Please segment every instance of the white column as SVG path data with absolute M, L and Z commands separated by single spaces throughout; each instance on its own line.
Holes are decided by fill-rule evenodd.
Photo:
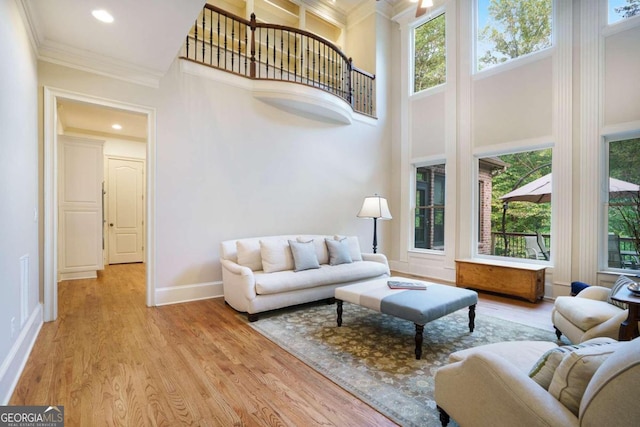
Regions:
M 567 295 L 570 287 L 572 267 L 572 225 L 573 221 L 572 208 L 572 163 L 573 131 L 572 103 L 573 89 L 572 85 L 573 15 L 573 1 L 556 1 L 554 9 L 555 37 L 555 47 L 553 67 L 554 118 L 553 131 L 555 143 L 553 153 L 553 181 L 552 204 L 553 208 L 551 254 L 554 266 L 553 273 L 553 287 L 552 296 Z
M 461 258 L 467 258 L 475 254 L 472 245 L 477 215 L 473 197 L 477 190 L 473 153 L 473 143 L 471 129 L 472 117 L 472 93 L 471 70 L 476 67 L 473 64 L 473 9 L 475 2 L 467 1 L 460 1 L 458 13 L 458 48 L 456 53 L 457 65 L 457 136 L 457 167 L 456 186 L 457 200 L 456 206 L 457 252 L 455 256 Z
M 599 134 L 601 119 L 600 111 L 601 101 L 600 74 L 601 50 L 600 25 L 600 0 L 582 0 L 580 4 L 580 77 L 579 97 L 580 101 L 579 134 L 577 141 L 579 145 L 579 161 L 580 169 L 577 182 L 574 188 L 578 188 L 578 219 L 576 240 L 577 254 L 578 279 L 590 283 L 596 283 L 598 264 L 598 240 L 600 225 L 600 207 L 598 201 L 599 194 L 601 138 Z

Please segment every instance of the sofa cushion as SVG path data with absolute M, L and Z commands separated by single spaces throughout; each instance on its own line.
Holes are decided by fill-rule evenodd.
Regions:
M 587 331 L 595 326 L 600 324 L 617 315 L 621 312 L 620 308 L 602 301 L 585 298 L 564 296 L 556 297 L 554 308 L 565 318 L 574 325 L 583 331 Z
M 349 251 L 352 261 L 362 261 L 362 256 L 358 238 L 357 236 L 347 236 L 335 235 L 333 239 L 338 240 L 347 239 L 347 243 L 349 247 Z
M 550 350 L 558 347 L 556 343 L 545 341 L 518 341 L 514 342 L 500 342 L 479 346 L 457 351 L 449 355 L 449 363 L 459 362 L 479 350 L 485 351 L 500 356 L 525 373 L 529 373 L 532 367 L 540 357 L 540 355 Z
M 327 238 L 325 240 L 328 249 L 329 255 L 329 264 L 333 266 L 348 263 L 352 263 L 352 259 L 350 253 L 348 243 L 346 238 L 338 240 Z
M 301 242 L 290 240 L 288 241 L 294 261 L 294 272 L 320 268 L 316 254 L 315 246 L 313 240 L 310 240 L 306 242 Z
M 305 242 L 311 240 L 313 240 L 316 252 L 316 256 L 318 260 L 319 264 L 329 264 L 329 256 L 327 247 L 325 241 L 326 236 L 298 236 L 296 240 L 299 242 Z
M 625 288 L 630 284 L 636 283 L 630 279 L 626 276 L 620 275 L 612 287 L 607 302 L 616 306 L 622 309 L 628 309 L 628 304 L 624 303 L 613 300 L 611 297 L 617 293 L 621 288 Z
M 259 241 L 262 260 L 262 265 L 264 273 L 271 273 L 286 270 L 294 270 L 294 263 L 292 254 L 289 245 L 288 240 L 279 238 L 273 238 Z
M 388 274 L 388 269 L 386 265 L 372 261 L 362 261 L 357 263 L 343 264 L 333 266 L 325 264 L 318 269 L 297 272 L 291 271 L 284 271 L 273 273 L 255 272 L 255 281 L 256 293 L 261 295 L 270 294 L 274 294 L 302 289 L 334 284 L 344 283 L 377 277 Z
M 599 337 L 584 342 L 580 344 L 556 347 L 545 352 L 533 366 L 529 373 L 529 375 L 533 380 L 544 388 L 548 390 L 557 368 L 567 354 L 580 349 L 591 346 L 595 346 L 613 343 L 617 341 L 607 337 Z
M 263 270 L 260 244 L 258 240 L 246 239 L 248 240 L 240 240 L 236 241 L 237 263 L 242 266 L 247 267 L 254 271 Z
M 565 355 L 555 372 L 549 388 L 549 393 L 561 402 L 568 409 L 578 416 L 579 409 L 583 394 L 596 371 L 605 360 L 625 343 L 623 342 L 616 342 L 597 346 L 590 346 L 578 349 Z

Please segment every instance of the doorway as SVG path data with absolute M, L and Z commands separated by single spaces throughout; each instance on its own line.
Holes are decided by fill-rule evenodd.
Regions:
M 57 177 L 58 169 L 58 136 L 61 132 L 61 127 L 59 106 L 65 103 L 79 103 L 95 109 L 117 111 L 125 114 L 141 116 L 144 120 L 145 134 L 145 143 L 143 155 L 145 162 L 145 172 L 142 181 L 145 197 L 143 204 L 143 225 L 142 236 L 144 249 L 143 256 L 145 264 L 146 306 L 155 306 L 155 253 L 153 243 L 155 238 L 153 227 L 155 216 L 154 205 L 155 173 L 155 110 L 152 108 L 45 87 L 44 92 L 44 206 L 44 297 L 44 321 L 52 321 L 57 318 L 58 302 L 58 193 Z

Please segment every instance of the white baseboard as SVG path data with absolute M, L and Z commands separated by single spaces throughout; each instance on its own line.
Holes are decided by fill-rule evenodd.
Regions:
M 223 296 L 223 289 L 222 282 L 209 282 L 205 283 L 159 288 L 155 290 L 155 305 L 157 306 L 181 303 L 206 299 L 221 297 Z
M 43 308 L 42 304 L 38 304 L 29 317 L 5 359 L 0 367 L 0 405 L 7 405 L 12 395 L 34 345 L 40 330 L 43 324 Z M 39 404 L 45 405 L 53 402 L 43 402 Z
M 60 280 L 58 281 L 68 280 L 91 279 L 97 278 L 97 270 L 91 270 L 89 271 L 84 271 L 72 272 L 60 273 Z

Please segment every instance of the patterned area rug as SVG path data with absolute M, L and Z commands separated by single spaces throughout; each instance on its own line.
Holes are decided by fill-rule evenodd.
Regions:
M 434 374 L 439 367 L 447 364 L 449 354 L 455 351 L 494 342 L 519 340 L 534 340 L 555 341 L 555 335 L 551 330 L 547 331 L 520 324 L 482 315 L 476 316 L 474 333 L 470 333 L 468 327 L 468 310 L 464 309 L 425 325 L 422 360 L 415 360 L 415 326 L 411 323 L 345 302 L 342 327 L 336 327 L 336 305 L 312 305 L 265 314 L 256 322 L 250 323 L 253 328 L 287 351 L 397 423 L 403 426 L 440 426 L 439 417 L 434 400 Z

